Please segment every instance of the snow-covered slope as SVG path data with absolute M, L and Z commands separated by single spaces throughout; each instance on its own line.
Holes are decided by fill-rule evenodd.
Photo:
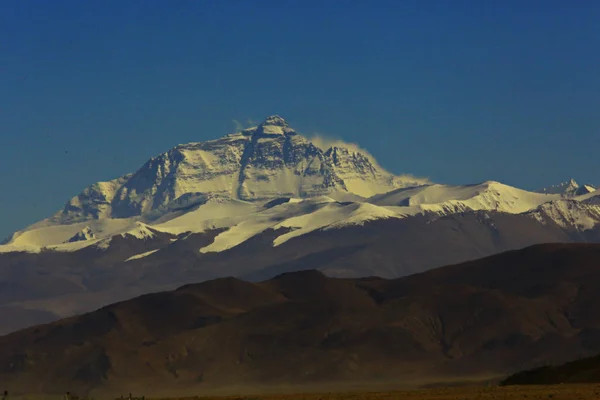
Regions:
M 574 199 L 585 203 L 592 204 L 600 204 L 600 189 L 599 189 L 583 195 L 575 197 Z
M 118 236 L 143 240 L 152 239 L 157 232 L 175 235 L 169 229 L 147 225 L 133 218 L 125 219 L 103 219 L 71 224 L 44 226 L 15 233 L 7 244 L 0 247 L 0 253 L 15 251 L 37 252 L 44 250 L 66 251 L 68 252 L 80 250 L 89 246 L 95 245 L 101 248 L 109 246 L 111 238 Z
M 583 195 L 595 192 L 597 190 L 595 186 L 591 185 L 583 185 L 577 190 L 575 194 L 576 196 Z
M 584 195 L 592 192 L 597 189 L 593 186 L 588 184 L 584 185 L 579 185 L 572 177 L 569 181 L 563 182 L 557 185 L 549 186 L 551 187 L 539 190 L 540 193 L 551 194 L 558 194 L 564 197 L 572 197 Z
M 62 211 L 52 218 L 50 222 L 56 222 L 63 223 L 76 222 L 91 219 L 95 219 L 110 218 L 112 209 L 111 206 L 119 189 L 131 178 L 131 174 L 106 182 L 98 182 L 87 188 L 79 195 L 73 198 L 67 202 Z
M 364 203 L 338 202 L 331 198 L 323 196 L 299 201 L 288 201 L 272 207 L 266 208 L 250 216 L 216 237 L 213 243 L 201 249 L 200 252 L 220 252 L 236 246 L 268 229 L 279 230 L 280 234 L 274 241 L 273 245 L 279 245 L 294 237 L 300 236 L 320 229 L 337 228 L 348 225 L 355 224 L 359 225 L 369 220 L 398 217 L 397 214 L 384 208 Z
M 201 252 L 220 252 L 236 246 L 268 229 L 274 230 L 274 247 L 294 238 L 321 229 L 332 229 L 352 225 L 359 225 L 371 220 L 394 218 L 405 218 L 421 214 L 436 215 L 440 216 L 471 211 L 486 210 L 514 214 L 530 213 L 539 220 L 547 221 L 553 219 L 561 226 L 570 226 L 580 229 L 589 229 L 600 222 L 600 216 L 596 208 L 582 204 L 569 218 L 562 210 L 565 204 L 560 195 L 551 195 L 529 192 L 496 182 L 488 181 L 478 185 L 452 186 L 435 184 L 403 189 L 394 190 L 386 194 L 375 196 L 364 202 L 338 202 L 329 197 L 322 197 L 278 204 L 242 218 L 241 222 L 231 226 L 230 229 L 218 235 L 213 243 L 201 249 Z M 579 205 L 579 201 L 571 200 L 575 205 Z M 532 210 L 536 210 L 539 214 L 534 214 Z
M 383 194 L 372 197 L 368 201 L 373 204 L 381 206 L 390 206 L 411 207 L 416 210 L 431 211 L 441 213 L 461 212 L 468 210 L 491 210 L 510 213 L 521 213 L 532 209 L 543 203 L 560 198 L 560 195 L 550 195 L 530 192 L 492 181 L 488 181 L 480 184 L 460 186 L 455 186 L 435 184 L 416 187 L 399 189 Z
M 235 225 L 247 218 L 254 213 L 262 209 L 264 203 L 258 202 L 250 202 L 227 198 L 215 197 L 204 203 L 184 213 L 174 213 L 168 214 L 159 220 L 153 222 L 153 226 L 162 231 L 166 231 L 174 234 L 178 234 L 188 232 L 201 232 L 210 229 L 215 229 L 226 228 Z
M 90 244 L 90 243 L 103 238 L 126 232 L 136 227 L 136 219 L 109 219 L 107 218 L 71 224 L 55 225 L 44 225 L 40 224 L 29 229 L 14 233 L 8 244 L 18 248 L 20 247 L 27 248 L 35 247 L 40 248 L 54 246 L 61 248 L 78 249 Z M 89 237 L 93 236 L 94 239 L 88 240 L 71 240 L 76 237 L 82 238 L 84 231 Z M 3 246 L 0 246 L 1 251 Z
M 66 241 L 69 243 L 87 241 L 91 240 L 96 239 L 96 236 L 89 226 L 87 226 L 84 228 L 69 239 Z
M 600 221 L 600 204 L 596 205 L 570 199 L 563 199 L 542 204 L 536 209 L 528 213 L 528 214 L 542 223 L 553 222 L 564 228 L 575 228 L 579 230 L 585 230 L 594 228 Z
M 381 167 L 378 164 L 374 158 L 349 146 L 344 148 L 342 144 L 331 147 L 325 151 L 324 155 L 331 164 L 336 176 L 341 180 L 345 189 L 351 193 L 366 198 L 379 193 L 384 193 L 394 188 L 410 187 L 416 185 L 421 185 L 427 183 L 424 179 L 416 179 L 410 176 L 395 176 L 388 173 Z
M 126 262 L 127 262 L 144 258 L 149 256 L 159 251 L 161 249 L 153 249 L 155 250 L 150 250 L 150 251 L 135 255 L 130 257 L 123 261 Z

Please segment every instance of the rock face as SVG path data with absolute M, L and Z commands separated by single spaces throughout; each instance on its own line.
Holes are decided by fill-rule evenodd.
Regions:
M 324 195 L 343 197 L 349 195 L 368 197 L 397 188 L 427 183 L 425 180 L 394 176 L 380 167 L 372 158 L 350 147 L 337 146 L 327 149 L 320 149 L 308 139 L 300 135 L 280 116 L 271 116 L 259 125 L 212 141 L 180 145 L 148 161 L 136 172 L 108 182 L 99 182 L 89 187 L 68 202 L 64 209 L 50 219 L 56 223 L 70 223 L 103 218 L 125 218 L 155 213 L 194 204 L 207 196 L 220 196 L 249 201 L 260 200 L 284 196 L 307 198 Z
M 600 207 L 592 201 L 577 201 L 570 199 L 562 199 L 542 204 L 534 210 L 527 213 L 532 216 L 540 222 L 544 224 L 550 223 L 554 223 L 564 228 L 569 228 L 579 230 L 589 230 L 595 227 L 600 219 Z
M 111 214 L 113 201 L 118 190 L 127 182 L 131 175 L 131 174 L 106 182 L 98 182 L 83 190 L 82 193 L 68 201 L 62 211 L 53 218 L 63 223 L 68 223 L 91 219 L 95 219 L 108 218 Z
M 82 241 L 86 241 L 91 240 L 96 238 L 95 234 L 92 232 L 91 228 L 86 226 L 86 227 L 70 238 L 67 242 L 68 243 L 72 243 Z

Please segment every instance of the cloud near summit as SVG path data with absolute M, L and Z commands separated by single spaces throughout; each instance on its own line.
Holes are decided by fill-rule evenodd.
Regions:
M 246 122 L 241 121 L 237 119 L 232 119 L 232 121 L 231 122 L 236 132 L 258 125 L 258 122 L 252 119 L 247 119 Z
M 338 147 L 344 147 L 364 154 L 373 160 L 375 159 L 372 154 L 367 150 L 361 147 L 357 144 L 344 141 L 340 138 L 315 132 L 310 136 L 307 137 L 314 145 L 325 151 L 331 147 L 337 146 Z
M 331 147 L 337 146 L 338 147 L 344 147 L 354 151 L 359 152 L 368 157 L 371 163 L 380 167 L 381 166 L 373 155 L 367 150 L 355 143 L 347 142 L 338 137 L 331 136 L 316 132 L 315 132 L 307 138 L 316 146 L 325 151 Z M 418 177 L 412 174 L 408 174 L 404 173 L 397 176 L 407 179 L 412 179 L 429 181 L 429 177 Z

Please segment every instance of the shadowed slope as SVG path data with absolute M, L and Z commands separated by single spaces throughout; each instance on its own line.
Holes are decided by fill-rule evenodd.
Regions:
M 513 375 L 503 381 L 501 385 L 547 385 L 567 383 L 596 383 L 600 382 L 600 356 L 595 356 L 574 361 L 558 366 L 546 366 L 520 372 Z
M 98 311 L 17 332 L 0 338 L 0 378 L 12 391 L 55 392 L 70 390 L 99 393 L 103 392 L 168 390 L 193 391 L 230 385 L 310 384 L 321 382 L 383 382 L 395 379 L 430 379 L 501 375 L 545 362 L 561 362 L 600 351 L 600 317 L 593 309 L 600 299 L 600 245 L 539 245 L 395 280 L 377 278 L 335 279 L 313 270 L 284 274 L 260 283 L 249 283 L 230 277 L 182 287 L 175 291 L 150 294 L 102 308 Z

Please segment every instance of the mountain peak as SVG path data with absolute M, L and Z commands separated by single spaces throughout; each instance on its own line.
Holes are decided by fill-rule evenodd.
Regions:
M 280 115 L 270 115 L 257 125 L 218 139 L 181 145 L 148 160 L 136 172 L 111 181 L 95 183 L 67 202 L 63 209 L 39 224 L 50 226 L 80 223 L 97 220 L 139 218 L 144 221 L 152 221 L 205 204 L 209 198 L 264 202 L 284 197 L 307 198 L 330 196 L 337 198 L 368 198 L 400 187 L 413 186 L 425 182 L 411 177 L 393 175 L 378 165 L 375 159 L 355 145 L 336 141 L 336 145 L 328 150 L 314 144 L 313 140 L 299 135 Z M 70 239 L 80 241 L 94 239 L 93 234 L 102 235 L 103 230 L 94 228 L 94 232 L 80 231 L 85 225 L 78 226 L 76 230 L 69 229 L 69 234 L 61 238 L 61 243 Z M 11 236 L 7 243 L 15 243 L 15 238 Z
M 259 125 L 255 128 L 251 128 L 253 135 L 266 136 L 292 135 L 296 133 L 284 119 L 278 115 L 273 115 L 268 117 Z
M 547 194 L 560 194 L 565 197 L 571 197 L 588 193 L 596 189 L 590 185 L 585 185 L 581 186 L 572 178 L 567 181 L 561 183 L 541 190 L 539 192 Z
M 267 125 L 280 126 L 289 126 L 289 125 L 285 119 L 284 119 L 278 115 L 272 115 L 268 117 L 260 124 L 263 126 Z

